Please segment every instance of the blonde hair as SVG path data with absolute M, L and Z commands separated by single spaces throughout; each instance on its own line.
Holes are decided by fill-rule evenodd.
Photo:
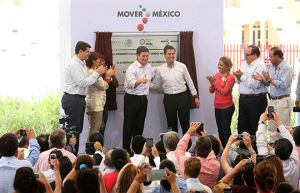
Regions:
M 138 173 L 138 167 L 134 165 L 131 163 L 127 163 L 120 171 L 117 179 L 116 186 L 116 193 L 122 193 L 127 192 L 135 177 Z M 141 186 L 139 190 L 139 191 L 136 192 L 142 192 L 143 188 Z
M 214 186 L 213 193 L 224 193 L 224 189 L 226 188 L 230 188 L 230 187 L 227 183 L 221 182 L 219 183 L 218 183 Z
M 230 71 L 233 65 L 231 60 L 228 56 L 224 56 L 219 59 L 219 60 L 223 62 L 227 68 L 229 73 L 229 71 Z

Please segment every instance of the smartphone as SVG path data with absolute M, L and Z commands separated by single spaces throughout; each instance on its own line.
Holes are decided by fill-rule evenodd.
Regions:
M 93 155 L 95 152 L 94 146 L 94 142 L 88 142 L 85 144 L 86 146 L 85 145 L 86 149 L 86 153 L 90 155 Z
M 26 131 L 25 129 L 21 129 L 20 132 L 19 130 L 20 136 L 27 136 Z
M 50 154 L 50 162 L 53 166 L 54 165 L 56 158 L 56 154 Z
M 274 110 L 274 106 L 269 106 L 268 109 L 268 113 L 267 117 L 272 118 L 273 118 L 272 112 L 273 114 Z
M 151 151 L 152 150 L 153 142 L 153 138 L 146 138 L 146 146 L 148 151 Z
M 36 178 L 40 178 L 40 174 L 38 173 L 34 173 L 34 174 Z
M 147 174 L 147 179 L 148 181 L 163 180 L 165 179 L 164 174 L 166 174 L 166 170 L 164 169 L 160 169 L 158 170 L 149 170 Z
M 243 140 L 243 134 L 238 134 L 237 140 L 241 140 L 239 141 Z
M 251 140 L 252 139 L 255 138 L 255 135 L 250 135 Z
M 232 193 L 232 192 L 231 188 L 224 188 L 224 193 Z
M 201 136 L 202 134 L 200 133 L 204 131 L 204 123 L 201 123 L 196 132 L 197 132 L 197 134 Z
M 257 155 L 256 158 L 256 165 L 260 162 L 264 160 L 264 156 L 262 155 Z

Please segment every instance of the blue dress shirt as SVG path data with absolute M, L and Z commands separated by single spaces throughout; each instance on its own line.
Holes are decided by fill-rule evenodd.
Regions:
M 187 185 L 184 179 L 180 178 L 176 178 L 176 182 L 178 186 L 181 193 L 185 193 L 189 190 L 188 189 Z M 157 185 L 159 186 L 154 187 L 152 193 L 170 193 L 171 191 L 171 190 L 169 191 L 165 190 L 161 185 Z

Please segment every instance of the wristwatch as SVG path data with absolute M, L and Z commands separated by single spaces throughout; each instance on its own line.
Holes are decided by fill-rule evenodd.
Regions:
M 199 98 L 199 96 L 197 95 L 192 96 L 195 98 Z
M 258 125 L 262 124 L 266 124 L 265 123 L 264 121 L 260 121 L 259 120 Z
M 271 84 L 273 79 L 271 78 L 267 81 L 270 85 Z

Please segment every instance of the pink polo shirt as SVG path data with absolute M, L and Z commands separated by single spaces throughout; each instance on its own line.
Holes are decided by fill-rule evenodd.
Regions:
M 49 166 L 48 160 L 50 152 L 54 150 L 55 149 L 60 150 L 62 152 L 63 156 L 67 156 L 70 160 L 72 163 L 76 160 L 76 156 L 72 153 L 68 151 L 63 148 L 53 148 L 51 149 L 50 149 L 41 153 L 39 156 L 39 158 L 34 167 L 34 169 L 36 172 L 40 172 L 47 171 L 49 168 L 50 170 L 50 164 Z
M 220 165 L 213 151 L 211 151 L 207 157 L 207 158 L 196 157 L 201 161 L 201 168 L 200 173 L 198 177 L 201 183 L 207 186 L 212 189 L 213 189 L 214 186 L 217 180 L 219 173 Z M 188 146 L 188 143 L 191 137 L 189 134 L 185 134 L 178 144 L 175 153 L 176 158 L 179 164 L 180 169 L 184 177 L 184 179 L 186 179 L 184 175 L 184 163 L 188 158 L 190 158 L 185 156 L 186 150 Z

